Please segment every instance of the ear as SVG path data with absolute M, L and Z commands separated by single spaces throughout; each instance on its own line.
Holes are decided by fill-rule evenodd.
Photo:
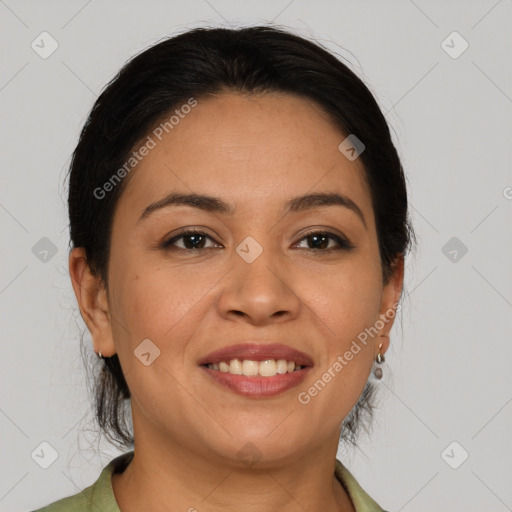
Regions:
M 388 283 L 384 286 L 381 300 L 380 319 L 384 325 L 379 331 L 379 335 L 376 339 L 375 356 L 379 353 L 384 354 L 390 346 L 390 340 L 389 336 L 396 316 L 399 301 L 403 286 L 404 270 L 404 256 L 401 254 L 396 257 L 392 266 L 392 274 L 389 279 Z M 379 351 L 379 345 L 382 343 L 381 349 Z
M 116 353 L 115 345 L 113 340 L 111 320 L 106 290 L 103 282 L 100 277 L 93 275 L 86 259 L 84 248 L 79 247 L 74 249 L 70 252 L 69 259 L 69 270 L 73 288 L 80 308 L 81 315 L 89 330 L 93 339 L 94 349 L 96 353 L 101 352 L 102 356 L 110 357 Z

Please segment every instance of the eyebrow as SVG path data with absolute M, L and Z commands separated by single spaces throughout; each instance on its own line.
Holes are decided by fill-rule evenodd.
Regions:
M 219 198 L 211 196 L 199 194 L 191 194 L 171 193 L 162 199 L 147 206 L 142 213 L 138 221 L 140 221 L 150 216 L 155 211 L 173 206 L 185 205 L 200 209 L 208 212 L 232 215 L 235 213 L 235 207 Z M 329 206 L 340 206 L 349 209 L 356 213 L 363 223 L 366 229 L 367 227 L 365 217 L 358 205 L 348 197 L 342 194 L 334 193 L 314 193 L 295 197 L 289 200 L 285 205 L 285 214 L 299 212 L 314 208 Z

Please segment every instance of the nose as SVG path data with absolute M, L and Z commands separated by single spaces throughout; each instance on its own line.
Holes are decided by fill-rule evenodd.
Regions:
M 300 310 L 301 302 L 296 292 L 289 263 L 281 262 L 270 254 L 270 251 L 265 250 L 250 264 L 237 254 L 233 255 L 233 268 L 222 281 L 223 287 L 218 304 L 220 314 L 223 318 L 233 321 L 244 321 L 254 325 L 264 325 L 279 322 L 285 322 L 297 317 Z

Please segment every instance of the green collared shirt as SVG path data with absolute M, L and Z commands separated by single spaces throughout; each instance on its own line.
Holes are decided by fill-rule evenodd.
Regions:
M 102 471 L 97 481 L 77 494 L 57 501 L 33 512 L 121 512 L 116 502 L 111 483 L 111 477 L 114 472 L 123 472 L 132 459 L 134 452 L 129 451 L 113 459 Z M 364 491 L 350 472 L 340 461 L 336 459 L 335 475 L 347 492 L 357 512 L 386 512 Z

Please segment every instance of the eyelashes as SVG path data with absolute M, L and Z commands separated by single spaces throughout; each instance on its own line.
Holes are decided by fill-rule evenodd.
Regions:
M 210 236 L 203 232 L 193 229 L 192 229 L 182 231 L 179 235 L 175 236 L 167 241 L 163 242 L 162 248 L 169 250 L 195 250 L 195 251 L 203 249 L 202 247 L 183 248 L 174 246 L 176 241 L 180 239 L 193 238 L 196 240 L 192 243 L 197 243 L 198 240 L 205 239 L 214 240 Z
M 160 247 L 167 251 L 196 252 L 223 246 L 215 242 L 211 236 L 201 231 L 194 229 L 187 229 L 182 231 L 177 235 L 166 241 Z M 349 240 L 329 231 L 323 230 L 316 230 L 307 233 L 299 240 L 294 244 L 294 247 L 304 241 L 313 240 L 312 248 L 308 242 L 305 250 L 318 253 L 329 253 L 342 250 L 349 251 L 356 248 Z M 187 241 L 183 247 L 177 247 L 176 242 L 182 239 Z M 207 240 L 214 242 L 215 246 L 206 247 L 204 246 Z M 336 245 L 333 248 L 330 243 L 334 241 Z
M 346 239 L 340 236 L 328 231 L 317 230 L 304 234 L 303 237 L 296 243 L 309 239 L 315 239 L 314 244 L 320 243 L 321 246 L 327 239 L 327 243 L 333 241 L 337 243 L 337 247 L 333 247 L 322 249 L 316 248 L 306 247 L 306 249 L 311 250 L 317 252 L 329 252 L 333 250 L 350 250 L 356 248 L 353 244 Z

